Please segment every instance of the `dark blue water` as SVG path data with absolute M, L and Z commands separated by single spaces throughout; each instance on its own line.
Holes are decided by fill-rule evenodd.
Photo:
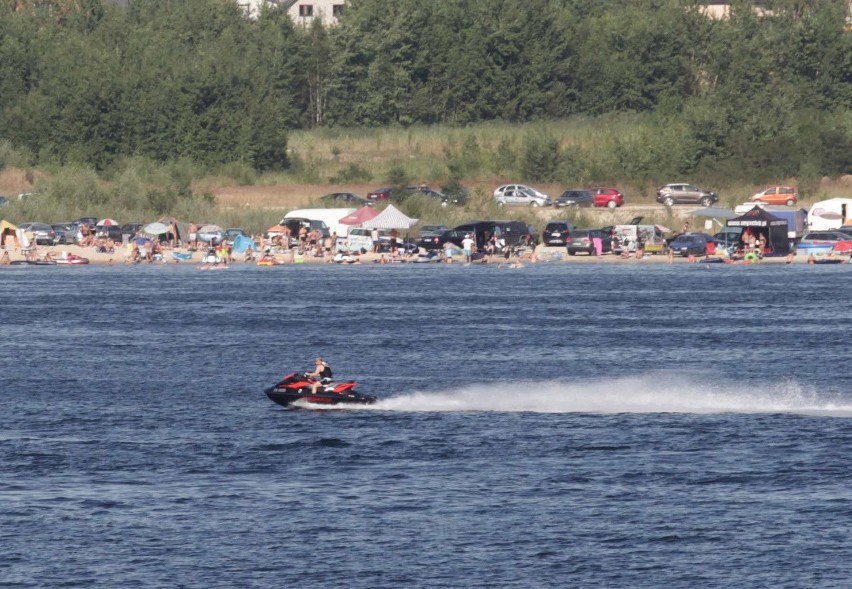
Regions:
M 849 373 L 850 267 L 542 264 L 518 270 L 477 267 L 235 267 L 223 272 L 199 272 L 190 267 L 11 268 L 0 271 L 0 587 L 444 587 L 757 588 L 848 587 L 852 576 L 848 545 L 852 524 L 852 385 Z M 261 390 L 287 371 L 309 369 L 318 353 L 330 360 L 338 377 L 352 377 L 382 399 L 376 407 L 349 410 L 286 410 L 268 401 Z

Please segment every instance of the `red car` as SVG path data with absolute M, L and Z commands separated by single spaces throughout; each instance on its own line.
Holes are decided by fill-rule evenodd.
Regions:
M 624 203 L 624 195 L 616 189 L 610 188 L 592 188 L 591 190 L 595 196 L 594 207 L 603 207 L 614 208 L 622 206 Z
M 365 197 L 370 200 L 387 200 L 390 198 L 392 189 L 389 187 L 383 187 L 370 192 Z

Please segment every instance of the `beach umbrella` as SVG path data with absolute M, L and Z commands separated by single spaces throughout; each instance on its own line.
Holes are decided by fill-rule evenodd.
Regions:
M 114 220 L 109 218 L 105 218 L 97 222 L 96 226 L 99 227 L 118 226 L 119 224 L 118 222 Z
M 154 222 L 149 224 L 144 227 L 144 232 L 153 235 L 159 235 L 164 234 L 169 232 L 169 227 L 162 223 L 158 222 Z

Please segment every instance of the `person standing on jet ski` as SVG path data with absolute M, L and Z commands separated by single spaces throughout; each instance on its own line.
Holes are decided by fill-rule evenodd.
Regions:
M 311 394 L 316 394 L 317 389 L 321 386 L 329 385 L 332 381 L 332 372 L 328 363 L 326 363 L 322 357 L 317 357 L 315 369 L 313 372 L 304 374 L 306 377 L 315 379 L 311 386 Z

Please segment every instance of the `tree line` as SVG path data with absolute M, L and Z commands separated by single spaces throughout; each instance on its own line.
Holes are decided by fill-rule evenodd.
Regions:
M 124 5 L 102 0 L 78 0 L 70 10 L 53 1 L 6 3 L 0 10 L 0 137 L 26 152 L 32 164 L 85 164 L 104 170 L 123 158 L 140 156 L 163 162 L 185 158 L 209 167 L 236 161 L 258 170 L 288 168 L 287 133 L 294 128 L 448 124 L 462 126 L 485 121 L 544 121 L 576 116 L 599 117 L 604 126 L 614 112 L 644 115 L 652 130 L 641 137 L 625 137 L 615 157 L 624 181 L 655 175 L 662 164 L 673 173 L 712 173 L 730 175 L 818 176 L 852 172 L 852 34 L 843 31 L 847 0 L 780 0 L 762 3 L 768 13 L 758 14 L 747 1 L 733 1 L 730 18 L 712 21 L 686 0 L 441 0 L 350 0 L 336 26 L 295 26 L 282 8 L 266 8 L 256 20 L 247 19 L 235 2 L 224 0 L 130 0 Z M 564 151 L 571 138 L 547 137 L 537 139 L 560 152 L 555 166 L 564 169 L 582 155 L 582 144 Z

